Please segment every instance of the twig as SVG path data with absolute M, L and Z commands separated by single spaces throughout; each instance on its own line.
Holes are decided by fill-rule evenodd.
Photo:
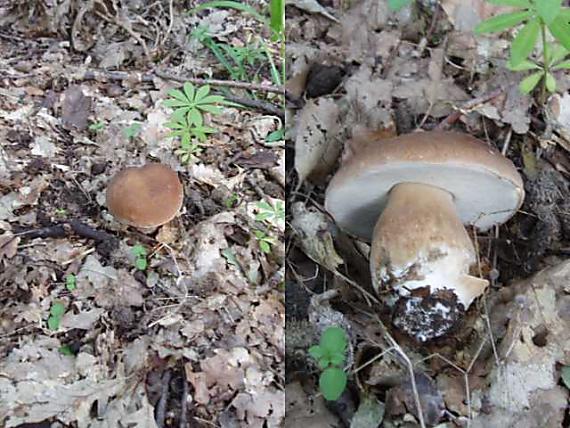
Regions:
M 266 101 L 250 99 L 241 97 L 237 97 L 232 95 L 224 95 L 223 97 L 229 101 L 237 103 L 247 107 L 262 111 L 271 115 L 279 117 L 282 121 L 285 118 L 284 109 Z
M 192 78 L 190 77 L 186 78 L 170 75 L 156 70 L 154 74 L 149 73 L 114 71 L 88 70 L 79 78 L 83 80 L 108 81 L 123 81 L 127 80 L 136 82 L 153 83 L 156 76 L 163 79 L 172 80 L 180 82 L 189 82 L 197 84 L 207 84 L 213 86 L 218 86 L 231 87 L 254 90 L 260 90 L 268 92 L 281 93 L 283 91 L 276 87 L 264 85 L 258 85 L 245 82 L 238 82 L 210 79 Z M 245 98 L 232 95 L 223 95 L 227 100 L 270 114 L 284 120 L 284 109 L 271 103 L 264 101 Z
M 246 82 L 211 79 L 194 78 L 187 76 L 179 76 L 170 74 L 156 69 L 153 74 L 163 79 L 172 80 L 180 82 L 189 82 L 201 85 L 221 86 L 237 88 L 241 89 L 274 93 L 284 95 L 284 88 L 271 85 L 265 85 Z
M 188 428 L 187 415 L 187 403 L 189 391 L 188 380 L 183 375 L 183 389 L 181 397 L 181 408 L 180 419 L 179 428 Z
M 161 392 L 161 396 L 156 409 L 156 424 L 158 428 L 163 428 L 164 424 L 166 409 L 169 393 L 170 382 L 172 374 L 169 368 L 164 374 L 161 381 L 162 385 Z
M 99 231 L 77 220 L 70 220 L 54 225 L 37 229 L 33 229 L 16 233 L 13 238 L 20 237 L 29 239 L 42 238 L 62 238 L 70 235 L 74 233 L 84 238 L 91 239 L 97 242 L 117 239 L 114 236 L 106 232 Z M 7 241 L 3 246 L 11 242 L 12 241 Z
M 478 97 L 466 102 L 461 107 L 457 109 L 443 120 L 435 129 L 438 130 L 444 130 L 454 123 L 464 114 L 478 106 L 487 102 L 497 97 L 503 93 L 503 89 L 496 89 L 496 90 Z

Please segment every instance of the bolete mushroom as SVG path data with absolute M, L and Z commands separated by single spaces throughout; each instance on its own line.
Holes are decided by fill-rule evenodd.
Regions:
M 157 227 L 167 223 L 174 218 L 182 206 L 183 202 L 183 187 L 176 172 L 169 167 L 159 163 L 152 163 L 139 167 L 129 167 L 122 170 L 112 178 L 107 188 L 106 197 L 107 206 L 112 215 L 121 222 L 138 228 L 149 229 Z
M 476 252 L 464 225 L 471 225 L 483 231 L 507 221 L 521 206 L 524 196 L 522 179 L 513 164 L 499 152 L 478 139 L 461 133 L 432 131 L 411 134 L 389 139 L 354 139 L 349 142 L 341 167 L 328 186 L 325 207 L 341 228 L 358 237 L 371 242 L 370 265 L 373 285 L 377 293 L 385 297 L 385 303 L 392 308 L 392 321 L 395 326 L 420 342 L 424 342 L 444 335 L 453 328 L 475 298 L 482 295 L 489 281 L 470 275 L 470 268 L 476 263 Z

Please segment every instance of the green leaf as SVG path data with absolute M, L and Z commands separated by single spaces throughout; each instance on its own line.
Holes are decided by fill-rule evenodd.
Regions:
M 70 274 L 66 275 L 66 287 L 68 291 L 72 291 L 76 289 L 77 288 L 76 283 L 76 276 L 73 274 Z
M 204 105 L 200 104 L 196 107 L 199 109 L 208 112 L 212 114 L 217 115 L 221 114 L 222 110 L 218 107 L 214 105 L 206 104 Z
M 65 306 L 64 304 L 60 302 L 55 302 L 57 303 L 53 303 L 50 309 L 50 315 L 54 317 L 60 317 L 64 315 L 65 311 Z
M 534 89 L 541 79 L 543 75 L 543 71 L 539 71 L 534 73 L 527 77 L 520 83 L 519 87 L 522 93 L 528 94 Z
M 511 45 L 511 56 L 510 61 L 511 65 L 515 67 L 525 60 L 533 51 L 539 34 L 540 24 L 538 19 L 533 19 L 528 22 L 518 33 Z
M 529 8 L 532 6 L 529 0 L 487 0 L 488 3 L 493 4 L 499 6 L 507 6 L 523 8 Z
M 271 247 L 269 243 L 267 241 L 263 240 L 261 241 L 259 241 L 259 245 L 260 249 L 263 253 L 267 254 L 271 252 Z
M 412 0 L 388 0 L 388 5 L 390 9 L 391 10 L 396 12 L 402 9 L 412 3 Z
M 553 65 L 559 62 L 565 58 L 569 53 L 569 52 L 564 46 L 556 44 L 552 49 L 552 54 L 550 60 L 549 65 Z
M 271 0 L 270 5 L 270 27 L 272 31 L 273 40 L 276 41 L 283 38 L 284 31 L 285 27 L 285 4 L 284 0 Z
M 65 345 L 63 346 L 62 346 L 57 350 L 62 354 L 68 356 L 74 356 L 74 354 L 70 347 L 71 346 Z
M 193 108 L 191 109 L 190 109 L 187 116 L 189 125 L 194 125 L 198 126 L 202 125 L 203 122 L 202 115 L 198 109 L 197 108 Z
M 167 93 L 169 96 L 178 100 L 185 103 L 185 106 L 187 103 L 187 99 L 185 95 L 182 91 L 176 89 L 172 89 L 167 92 Z
M 562 11 L 548 26 L 550 32 L 566 49 L 570 50 L 570 9 L 564 8 Z
M 547 90 L 551 93 L 554 93 L 556 90 L 556 81 L 554 77 L 551 73 L 547 73 L 545 79 L 545 86 Z
M 167 99 L 162 103 L 166 106 L 172 108 L 181 107 L 185 107 L 189 104 L 188 103 L 187 101 L 182 101 L 175 99 Z
M 320 376 L 319 385 L 320 390 L 326 400 L 333 401 L 339 399 L 346 387 L 347 381 L 347 374 L 341 369 L 332 367 L 324 370 Z
M 51 316 L 50 316 L 47 321 L 48 327 L 50 330 L 54 331 L 58 330 L 60 325 L 61 319 L 61 317 Z
M 514 27 L 530 17 L 532 12 L 528 11 L 519 11 L 521 12 L 508 13 L 502 14 L 484 21 L 479 24 L 475 29 L 475 33 L 479 34 L 497 32 L 503 31 L 509 28 Z
M 146 258 L 142 257 L 139 257 L 135 259 L 135 266 L 137 270 L 143 271 L 147 269 L 148 263 Z
M 566 61 L 560 63 L 556 65 L 552 68 L 553 70 L 564 69 L 570 69 L 570 60 L 566 60 Z
M 147 254 L 146 248 L 139 244 L 138 244 L 134 246 L 133 246 L 131 250 L 132 254 L 135 256 L 146 256 Z
M 329 356 L 325 354 L 325 355 L 318 360 L 318 364 L 320 369 L 323 370 L 329 367 L 330 363 L 330 360 Z
M 281 128 L 268 134 L 265 140 L 267 143 L 271 143 L 283 140 L 285 135 L 285 128 Z
M 197 103 L 199 103 L 209 95 L 210 89 L 209 85 L 205 85 L 201 87 L 200 87 L 196 93 L 194 100 Z
M 345 332 L 342 328 L 338 327 L 328 327 L 323 333 L 320 340 L 320 346 L 324 349 L 332 354 L 332 353 L 345 352 L 348 342 L 347 337 Z
M 512 66 L 511 63 L 507 64 L 507 68 L 512 71 L 526 71 L 534 69 L 540 69 L 540 66 L 528 60 L 525 60 L 516 66 Z
M 217 95 L 208 95 L 199 101 L 199 104 L 211 104 L 220 103 L 224 102 L 225 98 L 223 96 Z
M 535 7 L 538 14 L 548 26 L 558 15 L 560 11 L 561 7 L 561 0 L 535 0 Z
M 193 102 L 195 97 L 195 87 L 189 82 L 185 82 L 183 86 L 184 92 L 185 95 L 188 101 Z
M 240 267 L 239 263 L 237 259 L 234 251 L 232 248 L 228 247 L 221 251 L 222 256 L 225 258 L 228 264 L 238 267 Z
M 344 366 L 346 359 L 345 355 L 342 353 L 336 353 L 332 355 L 331 354 L 330 359 L 331 363 L 333 366 L 340 367 Z
M 570 366 L 563 366 L 561 370 L 561 378 L 566 388 L 570 389 Z
M 308 350 L 309 355 L 315 359 L 316 360 L 318 360 L 324 356 L 324 350 L 318 345 L 313 345 L 315 346 L 311 346 Z

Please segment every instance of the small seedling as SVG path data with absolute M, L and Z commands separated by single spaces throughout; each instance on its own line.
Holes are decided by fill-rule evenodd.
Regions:
M 222 104 L 229 104 L 221 95 L 210 95 L 210 87 L 207 85 L 197 88 L 189 82 L 186 82 L 181 90 L 175 89 L 169 91 L 169 98 L 165 101 L 165 105 L 172 108 L 173 112 L 168 123 L 165 125 L 172 130 L 169 135 L 180 139 L 180 148 L 175 151 L 180 156 L 183 163 L 187 163 L 194 159 L 201 151 L 200 145 L 207 141 L 208 135 L 216 133 L 217 129 L 204 125 L 204 114 L 207 113 L 216 115 L 221 113 L 221 108 L 217 105 Z
M 346 354 L 348 343 L 348 339 L 345 331 L 341 327 L 328 327 L 321 336 L 319 344 L 309 348 L 309 353 L 317 362 L 322 371 L 319 380 L 319 388 L 321 392 L 326 400 L 335 401 L 341 396 L 346 387 L 347 381 L 347 376 L 343 369 L 346 362 Z
M 234 192 L 229 198 L 225 199 L 224 203 L 227 208 L 229 209 L 235 206 L 239 201 L 239 196 L 238 194 Z
M 285 206 L 283 201 L 278 200 L 271 204 L 266 201 L 259 201 L 256 205 L 258 212 L 255 218 L 258 221 L 266 221 L 272 224 L 276 225 L 280 223 L 284 223 L 285 219 Z
M 138 122 L 133 122 L 132 124 L 125 128 L 124 128 L 123 132 L 126 138 L 129 139 L 135 138 L 140 132 L 142 128 L 142 124 Z
M 132 253 L 135 258 L 135 265 L 136 269 L 142 271 L 146 270 L 148 265 L 147 256 L 147 252 L 145 248 L 141 245 L 135 245 L 131 250 Z
M 263 253 L 268 254 L 271 252 L 271 246 L 275 244 L 275 239 L 269 236 L 264 232 L 260 230 L 254 230 L 254 235 L 258 243 L 260 249 Z
M 77 287 L 77 280 L 75 275 L 73 274 L 68 274 L 65 279 L 66 283 L 66 287 L 68 291 L 74 291 Z
M 48 328 L 53 331 L 58 330 L 61 322 L 61 319 L 65 313 L 65 305 L 60 302 L 56 302 L 51 305 L 50 311 L 50 315 L 48 318 Z
M 268 134 L 265 140 L 267 144 L 268 143 L 272 143 L 284 140 L 285 136 L 285 128 L 281 128 Z
M 402 10 L 404 8 L 409 5 L 414 1 L 412 0 L 388 0 L 388 5 L 390 9 L 391 10 L 395 12 Z
M 98 121 L 89 125 L 88 129 L 91 131 L 96 133 L 97 132 L 105 128 L 105 123 L 102 121 Z
M 520 89 L 523 93 L 529 93 L 542 81 L 542 90 L 552 93 L 556 91 L 556 81 L 552 71 L 563 69 L 570 69 L 570 61 L 564 61 L 570 52 L 570 8 L 561 6 L 562 0 L 489 0 L 489 2 L 496 5 L 514 7 L 514 11 L 495 16 L 480 23 L 475 30 L 477 34 L 501 32 L 524 24 L 511 43 L 509 63 L 508 68 L 513 71 L 525 71 L 536 70 L 521 82 Z M 538 60 L 532 58 L 532 54 L 539 39 L 539 35 L 542 49 L 542 58 Z M 547 29 L 558 43 L 553 43 L 547 40 Z
M 62 354 L 68 356 L 73 356 L 75 355 L 72 350 L 70 346 L 66 345 L 62 346 L 57 350 Z
M 55 214 L 59 216 L 65 216 L 67 214 L 67 210 L 64 208 L 59 208 L 55 209 Z

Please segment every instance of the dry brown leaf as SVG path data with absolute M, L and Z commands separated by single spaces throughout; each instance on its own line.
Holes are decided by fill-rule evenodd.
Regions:
M 301 181 L 309 180 L 316 183 L 322 182 L 333 169 L 342 148 L 339 132 L 340 110 L 335 102 L 326 98 L 314 100 L 309 100 L 299 114 L 295 144 L 295 168 Z

